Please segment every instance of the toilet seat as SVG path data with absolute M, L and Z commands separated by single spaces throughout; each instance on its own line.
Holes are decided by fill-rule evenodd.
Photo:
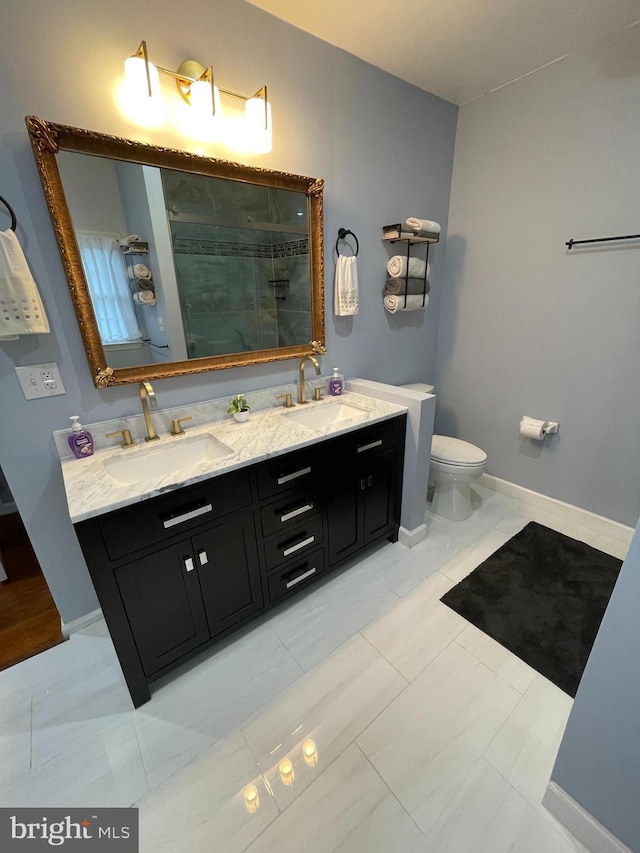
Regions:
M 487 458 L 487 454 L 479 448 L 465 441 L 447 436 L 435 435 L 432 437 L 431 458 L 434 461 L 464 468 L 476 468 L 485 465 Z

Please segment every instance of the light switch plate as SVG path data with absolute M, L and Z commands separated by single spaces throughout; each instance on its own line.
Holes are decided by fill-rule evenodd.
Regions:
M 62 382 L 57 363 L 44 363 L 15 368 L 19 383 L 27 400 L 58 395 L 62 395 L 66 393 Z

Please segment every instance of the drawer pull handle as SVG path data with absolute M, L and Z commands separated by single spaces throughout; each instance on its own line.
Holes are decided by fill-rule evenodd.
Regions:
M 186 571 L 189 572 L 193 571 L 195 567 L 193 559 L 190 557 L 185 557 L 184 559 L 184 563 Z
M 162 522 L 165 529 L 183 523 L 213 510 L 213 505 L 209 503 L 178 515 L 170 517 Z
M 277 484 L 281 485 L 305 475 L 311 472 L 311 467 L 309 466 L 300 469 L 290 474 L 284 475 L 277 478 Z
M 312 544 L 315 540 L 315 536 L 313 535 L 284 550 L 283 551 L 283 556 L 287 556 L 294 553 L 310 544 Z
M 286 585 L 287 589 L 291 588 L 305 579 L 311 576 L 318 570 L 314 567 L 300 575 L 292 580 L 288 581 Z
M 284 514 L 280 517 L 280 521 L 283 523 L 297 516 L 305 513 L 313 509 L 313 503 L 310 503 L 303 506 L 299 507 Z
M 208 561 L 208 556 L 206 550 L 203 549 L 198 552 L 199 561 L 201 566 L 207 565 Z
M 359 445 L 357 448 L 357 453 L 364 452 L 380 446 L 384 443 L 382 439 L 379 439 L 364 445 Z

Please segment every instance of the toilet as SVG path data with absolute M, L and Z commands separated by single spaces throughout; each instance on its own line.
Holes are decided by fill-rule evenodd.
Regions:
M 470 517 L 472 513 L 470 485 L 482 476 L 486 466 L 487 457 L 486 453 L 474 445 L 459 439 L 440 435 L 433 435 L 431 448 L 429 478 L 434 487 L 431 511 L 435 514 L 451 521 L 462 521 Z M 401 386 L 430 394 L 434 393 L 434 386 L 420 383 L 413 383 Z

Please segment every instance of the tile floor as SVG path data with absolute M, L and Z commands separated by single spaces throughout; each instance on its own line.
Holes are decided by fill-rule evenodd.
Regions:
M 71 640 L 0 674 L 0 806 L 139 806 L 142 851 L 232 852 L 285 851 L 366 853 L 568 853 L 585 849 L 540 805 L 571 706 L 572 699 L 440 602 L 438 598 L 533 518 L 623 559 L 629 542 L 607 536 L 478 485 L 476 511 L 468 521 L 455 524 L 428 515 L 429 537 L 412 550 L 387 543 L 309 592 L 275 611 L 229 642 L 202 655 L 155 686 L 150 703 L 133 710 L 106 627 L 101 621 L 72 636 Z M 283 758 L 290 761 L 291 772 L 278 769 Z M 250 785 L 254 799 L 247 804 L 244 795 Z

